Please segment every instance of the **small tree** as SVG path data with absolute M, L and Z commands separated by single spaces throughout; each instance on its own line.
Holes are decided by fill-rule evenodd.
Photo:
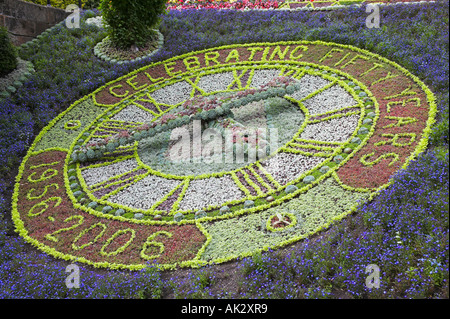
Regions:
M 4 76 L 14 70 L 17 66 L 17 53 L 16 49 L 12 43 L 7 30 L 3 27 L 0 27 L 0 77 Z
M 123 49 L 129 48 L 133 45 L 141 48 L 145 43 L 150 40 L 153 34 L 152 29 L 156 28 L 160 22 L 160 15 L 164 13 L 166 9 L 166 4 L 167 0 L 101 0 L 100 9 L 102 13 L 104 21 L 106 25 L 106 29 L 113 45 L 118 48 Z

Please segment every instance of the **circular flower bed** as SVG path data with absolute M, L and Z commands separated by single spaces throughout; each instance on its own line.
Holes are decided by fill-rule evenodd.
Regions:
M 120 64 L 133 62 L 143 60 L 141 59 L 147 58 L 157 53 L 162 46 L 164 41 L 163 35 L 157 30 L 153 30 L 154 34 L 152 38 L 143 48 L 139 48 L 135 47 L 128 50 L 122 50 L 114 47 L 111 42 L 110 38 L 107 36 L 94 47 L 94 54 L 100 59 L 108 62 Z
M 231 260 L 265 250 L 283 247 L 324 229 L 354 211 L 359 203 L 369 200 L 389 184 L 392 176 L 425 148 L 436 111 L 434 96 L 420 80 L 400 66 L 382 57 L 354 47 L 329 43 L 303 41 L 230 45 L 187 54 L 149 65 L 109 83 L 78 101 L 52 121 L 37 137 L 20 167 L 13 199 L 13 217 L 17 230 L 26 240 L 55 257 L 84 262 L 97 267 L 140 269 L 150 262 L 164 269 L 176 267 L 194 267 Z

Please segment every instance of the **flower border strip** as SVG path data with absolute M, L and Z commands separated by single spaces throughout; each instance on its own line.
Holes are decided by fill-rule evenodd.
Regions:
M 288 4 L 303 3 L 298 1 L 285 2 L 278 8 L 279 10 L 294 11 L 327 11 L 334 10 L 343 9 L 351 7 L 360 7 L 365 4 L 370 4 L 382 6 L 407 5 L 421 5 L 429 3 L 433 3 L 437 1 L 432 0 L 430 1 L 401 1 L 392 3 L 380 2 L 375 2 L 357 1 L 353 4 L 349 5 L 333 4 L 329 6 L 317 7 L 311 6 L 307 6 L 295 8 L 290 8 Z M 332 2 L 332 0 L 328 1 L 314 1 L 317 3 L 321 3 Z M 251 9 L 254 10 L 265 10 L 263 9 Z M 228 10 L 226 9 L 220 9 L 223 10 Z

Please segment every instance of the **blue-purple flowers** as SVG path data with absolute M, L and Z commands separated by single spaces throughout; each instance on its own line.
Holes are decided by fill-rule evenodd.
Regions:
M 448 69 L 449 57 L 448 0 L 429 4 L 385 6 L 381 8 L 381 28 L 368 29 L 365 25 L 365 7 L 353 7 L 326 12 L 255 11 L 197 10 L 172 11 L 163 17 L 160 28 L 165 40 L 163 48 L 147 60 L 124 66 L 113 65 L 97 60 L 92 52 L 94 45 L 106 35 L 101 29 L 83 24 L 81 29 L 69 30 L 62 25 L 56 26 L 35 43 L 22 47 L 19 56 L 34 63 L 36 74 L 9 99 L 0 100 L 0 229 L 0 298 L 165 298 L 163 291 L 171 291 L 168 295 L 183 298 L 253 298 L 448 298 L 448 238 L 449 234 L 448 169 Z M 284 41 L 291 40 L 320 40 L 352 45 L 377 53 L 400 64 L 426 83 L 436 95 L 439 113 L 431 138 L 431 147 L 438 149 L 425 153 L 395 176 L 395 182 L 369 203 L 363 203 L 355 214 L 313 238 L 305 240 L 284 253 L 276 252 L 253 256 L 237 262 L 240 283 L 231 291 L 220 289 L 218 277 L 228 278 L 212 267 L 193 271 L 185 278 L 161 278 L 161 274 L 153 268 L 135 273 L 108 271 L 101 272 L 82 267 L 81 285 L 79 290 L 68 290 L 64 284 L 66 264 L 33 251 L 13 231 L 9 208 L 15 174 L 22 158 L 35 135 L 58 114 L 79 98 L 108 82 L 146 64 L 189 52 L 227 44 Z M 380 288 L 367 288 L 365 266 L 376 263 L 380 268 Z

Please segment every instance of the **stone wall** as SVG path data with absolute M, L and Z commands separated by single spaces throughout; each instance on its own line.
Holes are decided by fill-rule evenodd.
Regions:
M 33 39 L 48 28 L 64 20 L 70 13 L 63 10 L 47 6 L 38 5 L 28 2 L 16 0 L 0 0 L 0 26 L 5 26 L 10 34 L 14 44 L 19 45 Z

